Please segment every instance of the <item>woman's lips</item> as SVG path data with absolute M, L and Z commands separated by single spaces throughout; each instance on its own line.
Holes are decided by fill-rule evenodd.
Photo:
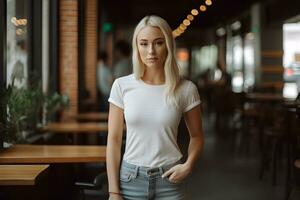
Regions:
M 148 61 L 153 62 L 158 60 L 158 58 L 147 58 Z

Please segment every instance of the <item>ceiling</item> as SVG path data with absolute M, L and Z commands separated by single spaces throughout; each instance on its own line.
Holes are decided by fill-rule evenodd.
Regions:
M 200 4 L 204 4 L 205 0 L 102 0 L 102 11 L 106 14 L 107 20 L 115 24 L 130 25 L 135 25 L 140 19 L 146 15 L 153 14 L 158 15 L 162 17 L 167 20 L 170 25 L 173 29 L 177 27 L 186 17 L 190 12 L 193 8 L 199 9 Z M 209 7 L 205 13 L 201 13 L 197 16 L 193 22 L 192 21 L 193 26 L 206 27 L 210 27 L 229 20 L 238 15 L 248 8 L 252 4 L 258 1 L 263 1 L 261 0 L 212 0 L 213 4 Z

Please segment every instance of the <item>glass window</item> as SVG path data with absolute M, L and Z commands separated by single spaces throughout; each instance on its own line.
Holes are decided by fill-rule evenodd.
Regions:
M 284 80 L 288 82 L 296 82 L 298 86 L 298 90 L 300 91 L 300 38 L 300 22 L 296 23 L 288 23 L 283 25 L 283 43 L 284 53 L 283 57 L 284 75 Z
M 247 89 L 253 86 L 255 82 L 255 73 L 254 54 L 254 43 L 255 37 L 254 39 L 254 34 L 250 32 L 251 33 L 247 33 L 244 39 L 244 74 L 245 78 L 244 83 L 244 87 L 245 91 L 249 90 Z
M 29 40 L 28 28 L 29 20 L 29 0 L 7 0 L 7 25 L 6 23 L 7 29 L 7 61 L 6 65 L 7 67 L 6 74 L 7 80 L 7 84 L 12 84 L 13 82 L 15 86 L 20 87 L 26 87 L 27 83 L 28 75 L 28 64 L 29 52 L 28 54 Z
M 218 50 L 216 45 L 211 45 L 209 46 L 204 46 L 200 48 L 193 48 L 192 51 L 192 73 L 195 77 L 201 74 L 210 69 L 210 70 L 214 70 L 216 66 L 217 60 Z

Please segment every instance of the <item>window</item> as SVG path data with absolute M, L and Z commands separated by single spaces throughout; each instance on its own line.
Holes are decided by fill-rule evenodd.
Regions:
M 6 28 L 7 32 L 6 45 L 7 46 L 6 51 L 7 52 L 6 69 L 7 85 L 14 83 L 15 86 L 20 87 L 26 87 L 28 78 L 29 49 L 30 38 L 28 32 L 29 28 L 29 13 L 30 9 L 29 5 L 28 0 L 7 0 L 6 11 L 7 9 L 6 22 Z

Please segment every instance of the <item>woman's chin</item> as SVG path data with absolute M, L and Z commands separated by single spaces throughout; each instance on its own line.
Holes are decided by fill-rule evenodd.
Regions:
M 152 63 L 148 63 L 145 65 L 149 68 L 158 68 L 159 67 L 159 63 L 155 62 L 150 62 Z

